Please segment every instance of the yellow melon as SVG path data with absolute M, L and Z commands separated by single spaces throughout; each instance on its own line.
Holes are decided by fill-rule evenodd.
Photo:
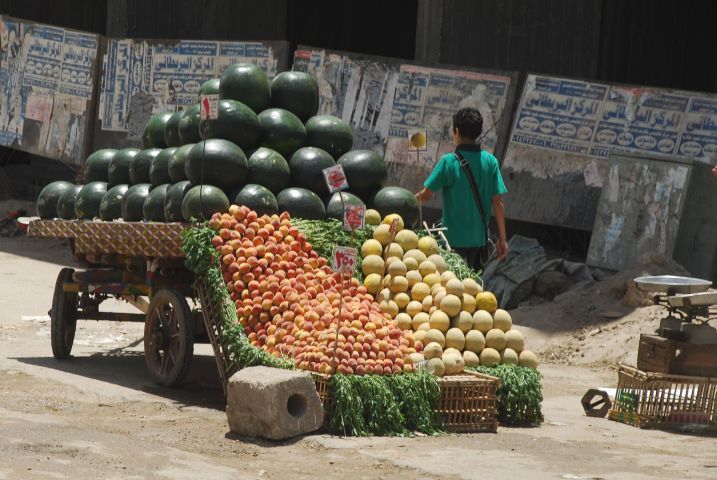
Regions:
M 425 369 L 430 373 L 438 377 L 443 377 L 445 373 L 445 367 L 442 359 L 437 357 L 438 358 L 432 358 L 428 360 Z
M 477 310 L 473 315 L 473 329 L 481 332 L 484 334 L 493 328 L 493 319 L 490 313 L 484 310 Z
M 539 362 L 536 354 L 531 351 L 523 350 L 519 355 L 519 365 L 530 368 L 537 369 Z
M 486 348 L 481 351 L 479 356 L 480 364 L 487 367 L 491 367 L 500 364 L 501 359 L 500 354 L 498 351 L 492 348 Z
M 392 319 L 399 313 L 399 309 L 397 303 L 392 300 L 385 301 L 384 299 L 379 305 L 381 313 L 388 314 Z
M 382 247 L 387 247 L 391 240 L 391 235 L 389 230 L 389 226 L 384 224 L 380 224 L 382 225 L 377 226 L 373 234 L 373 238 L 381 243 Z
M 430 274 L 424 276 L 423 280 L 422 281 L 430 286 L 436 285 L 434 284 L 440 283 L 440 276 L 436 273 L 428 273 Z
M 420 342 L 422 345 L 425 341 L 425 338 L 427 331 L 425 330 L 417 330 L 413 332 L 413 338 L 414 344 Z
M 415 365 L 426 360 L 423 354 L 419 353 L 411 353 L 406 357 L 405 358 L 406 362 Z
M 422 282 L 423 278 L 418 271 L 414 270 L 408 270 L 405 276 L 409 283 L 409 287 L 413 287 L 416 283 Z
M 376 273 L 371 273 L 365 277 L 364 281 L 364 285 L 369 293 L 373 295 L 376 295 L 381 287 L 382 280 L 382 276 Z
M 439 307 L 441 302 L 443 299 L 447 294 L 447 293 L 444 288 L 440 288 L 435 290 L 433 294 L 433 305 Z
M 361 248 L 361 256 L 366 257 L 370 255 L 375 255 L 382 256 L 383 252 L 383 248 L 381 244 L 378 240 L 372 239 L 367 239 L 363 244 Z
M 430 343 L 434 342 L 438 344 L 443 348 L 445 344 L 445 337 L 442 331 L 434 328 L 430 328 L 426 334 L 426 342 Z
M 445 272 L 448 268 L 447 264 L 445 260 L 441 255 L 437 254 L 430 254 L 432 255 L 428 256 L 428 260 L 432 262 L 436 265 L 437 271 L 441 274 Z
M 515 329 L 511 329 L 506 332 L 506 347 L 512 349 L 518 353 L 522 352 L 524 348 L 524 338 L 523 333 Z
M 469 330 L 465 335 L 465 349 L 471 351 L 475 353 L 480 353 L 485 347 L 485 340 L 484 335 L 480 331 L 476 330 Z
M 470 278 L 466 278 L 463 280 L 464 288 L 464 293 L 471 295 L 475 297 L 478 293 L 482 292 L 482 288 L 474 279 Z
M 421 303 L 422 304 L 422 308 L 424 312 L 428 312 L 433 305 L 433 297 L 430 295 L 426 296 Z
M 444 312 L 440 310 L 435 310 L 430 316 L 429 321 L 431 328 L 439 330 L 442 332 L 446 332 L 450 326 L 450 320 L 448 316 Z
M 489 330 L 485 336 L 486 340 L 486 346 L 498 350 L 502 350 L 506 345 L 506 338 L 505 334 L 501 329 L 494 328 Z
M 382 257 L 375 255 L 370 255 L 363 258 L 361 268 L 364 275 L 369 275 L 373 273 L 377 274 L 383 277 L 384 273 L 385 263 Z
M 382 301 L 387 301 L 391 299 L 392 295 L 389 289 L 387 288 L 383 288 L 376 297 L 376 301 L 380 303 Z
M 387 227 L 391 225 L 394 219 L 398 220 L 397 227 L 396 231 L 399 232 L 403 230 L 405 226 L 402 218 L 399 214 L 393 213 L 392 214 L 386 215 L 384 218 L 382 223 L 387 225 Z
M 465 334 L 473 328 L 473 318 L 471 314 L 465 311 L 461 311 L 459 314 L 451 319 L 451 327 L 458 328 Z
M 405 229 L 397 233 L 394 241 L 399 244 L 402 248 L 404 252 L 417 248 L 419 239 L 416 233 L 411 230 Z
M 390 257 L 395 257 L 399 260 L 402 260 L 403 256 L 403 250 L 399 244 L 394 242 L 394 243 L 389 244 L 385 252 L 387 258 Z
M 420 275 L 420 272 L 418 272 L 418 263 L 416 259 L 411 257 L 407 257 L 404 255 L 403 261 L 408 271 L 416 271 L 416 273 Z
M 476 307 L 476 302 L 475 297 L 465 292 L 462 297 L 463 301 L 462 302 L 462 310 L 471 314 L 475 313 Z
M 464 287 L 462 282 L 453 276 L 454 277 L 448 279 L 445 284 L 446 291 L 450 294 L 457 296 L 458 298 L 462 298 L 464 293 Z M 442 279 L 446 274 L 455 275 L 451 272 L 445 272 L 442 275 Z
M 429 342 L 425 347 L 422 352 L 426 359 L 437 358 L 441 358 L 443 351 L 442 347 L 439 343 L 435 342 Z
M 426 331 L 430 330 L 430 325 L 427 320 L 426 322 L 421 324 L 418 329 L 419 331 L 422 330 L 428 332 Z
M 512 325 L 512 319 L 509 313 L 502 309 L 498 309 L 493 313 L 494 323 L 494 327 L 506 332 L 511 329 Z
M 429 236 L 424 236 L 419 239 L 418 244 L 418 249 L 422 251 L 426 256 L 428 256 L 439 253 L 439 247 L 437 241 L 433 237 Z
M 439 272 L 441 277 L 441 282 L 442 286 L 446 287 L 449 280 L 456 280 L 456 275 L 452 272 L 447 270 L 443 272 Z M 461 292 L 462 294 L 462 290 L 461 288 Z M 461 285 L 462 287 L 462 282 Z
M 519 357 L 517 353 L 513 349 L 509 348 L 505 348 L 499 352 L 501 356 L 501 364 L 515 365 L 519 365 Z
M 451 375 L 458 374 L 463 372 L 465 366 L 463 356 L 459 353 L 444 353 L 441 358 L 444 365 L 444 375 Z
M 452 348 L 459 350 L 463 350 L 465 346 L 465 337 L 462 331 L 458 328 L 449 328 L 445 335 L 445 347 Z
M 377 210 L 373 209 L 367 209 L 365 212 L 365 223 L 368 225 L 379 225 L 381 222 L 381 218 L 380 214 Z
M 429 296 L 430 292 L 430 287 L 426 283 L 420 282 L 411 287 L 411 295 L 412 299 L 421 302 L 427 297 Z
M 422 276 L 427 276 L 428 274 L 435 273 L 437 272 L 436 265 L 431 262 L 427 260 L 420 263 L 418 269 Z M 439 283 L 440 281 L 440 275 L 439 278 Z
M 422 263 L 422 262 L 427 260 L 427 256 L 424 253 L 417 249 L 410 249 L 404 253 L 404 262 L 407 257 L 415 259 L 418 264 Z
M 399 329 L 404 330 L 408 330 L 412 328 L 412 320 L 411 316 L 406 313 L 398 313 L 395 318 L 396 323 Z
M 394 302 L 395 301 L 399 308 L 399 310 L 404 311 L 411 300 L 408 294 L 404 292 L 401 292 L 396 294 L 393 298 Z
M 413 318 L 417 313 L 422 312 L 422 306 L 421 302 L 415 300 L 411 300 L 406 306 L 405 309 L 406 313 L 410 315 Z
M 467 350 L 462 353 L 464 361 L 465 367 L 476 367 L 480 365 L 479 356 L 475 353 L 471 351 Z M 409 356 L 415 354 L 410 354 Z
M 386 270 L 391 276 L 405 276 L 407 272 L 406 265 L 399 259 L 395 259 L 397 260 L 391 262 L 388 266 Z
M 408 290 L 408 281 L 405 277 L 401 276 L 397 276 L 395 277 L 391 277 L 390 282 L 388 287 L 392 293 L 396 293 L 405 292 Z
M 444 312 L 451 317 L 459 314 L 461 310 L 461 300 L 457 296 L 450 294 L 446 294 L 443 298 L 440 303 L 440 309 Z
M 415 314 L 412 319 L 412 326 L 413 330 L 418 330 L 420 326 L 424 324 L 425 323 L 429 323 L 429 317 L 428 313 L 424 312 L 420 312 L 416 314 Z
M 496 311 L 497 307 L 497 300 L 493 293 L 489 292 L 482 292 L 476 295 L 476 300 L 477 308 L 483 310 L 487 311 L 492 314 Z

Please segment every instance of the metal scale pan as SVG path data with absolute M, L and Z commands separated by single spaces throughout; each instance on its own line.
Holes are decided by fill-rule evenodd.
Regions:
M 712 282 L 705 280 L 694 278 L 669 275 L 662 275 L 660 276 L 648 276 L 635 278 L 634 281 L 639 289 L 647 292 L 656 293 L 664 292 L 670 295 L 683 294 L 689 294 L 705 292 L 711 287 Z

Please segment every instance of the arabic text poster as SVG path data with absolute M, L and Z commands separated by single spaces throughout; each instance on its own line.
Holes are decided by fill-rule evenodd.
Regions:
M 714 159 L 717 155 L 717 99 L 693 97 L 690 101 L 685 120 L 684 132 L 681 137 L 680 144 L 677 150 L 680 155 L 691 158 L 701 158 Z

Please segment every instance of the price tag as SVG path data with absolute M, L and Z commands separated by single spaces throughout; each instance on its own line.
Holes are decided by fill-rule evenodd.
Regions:
M 365 205 L 346 205 L 344 212 L 344 216 L 343 220 L 344 228 L 350 230 L 354 230 L 366 227 L 365 226 Z
M 348 184 L 344 171 L 341 165 L 337 165 L 327 168 L 322 171 L 328 188 L 330 193 L 332 193 L 343 190 L 347 189 L 349 185 Z
M 219 94 L 203 94 L 200 99 L 200 103 L 201 107 L 200 112 L 200 118 L 203 120 L 214 120 L 218 118 L 218 110 Z
M 356 266 L 357 249 L 351 247 L 335 246 L 332 258 L 332 270 L 336 272 L 347 274 L 353 274 Z

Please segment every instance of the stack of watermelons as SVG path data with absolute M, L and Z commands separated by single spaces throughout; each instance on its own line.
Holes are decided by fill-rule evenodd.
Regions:
M 193 218 L 210 217 L 214 212 L 227 210 L 230 203 L 246 205 L 260 213 L 287 211 L 293 216 L 310 219 L 341 218 L 343 210 L 341 198 L 336 194 L 330 196 L 321 171 L 338 163 L 344 167 L 350 190 L 343 193 L 343 203 L 354 204 L 366 203 L 383 214 L 399 213 L 410 223 L 418 217 L 418 205 L 411 192 L 397 187 L 385 187 L 387 169 L 382 156 L 370 150 L 351 150 L 353 140 L 351 128 L 340 119 L 329 115 L 317 115 L 319 101 L 318 88 L 314 78 L 305 73 L 291 71 L 280 73 L 271 82 L 260 68 L 245 63 L 229 66 L 220 78 L 207 81 L 200 88 L 199 94 L 219 93 L 218 119 L 201 120 L 199 103 L 177 113 L 165 112 L 152 115 L 143 131 L 143 150 L 133 148 L 99 150 L 88 157 L 85 163 L 85 186 L 79 187 L 61 181 L 48 185 L 38 198 L 38 214 L 44 218 L 67 218 L 137 221 L 187 221 Z

